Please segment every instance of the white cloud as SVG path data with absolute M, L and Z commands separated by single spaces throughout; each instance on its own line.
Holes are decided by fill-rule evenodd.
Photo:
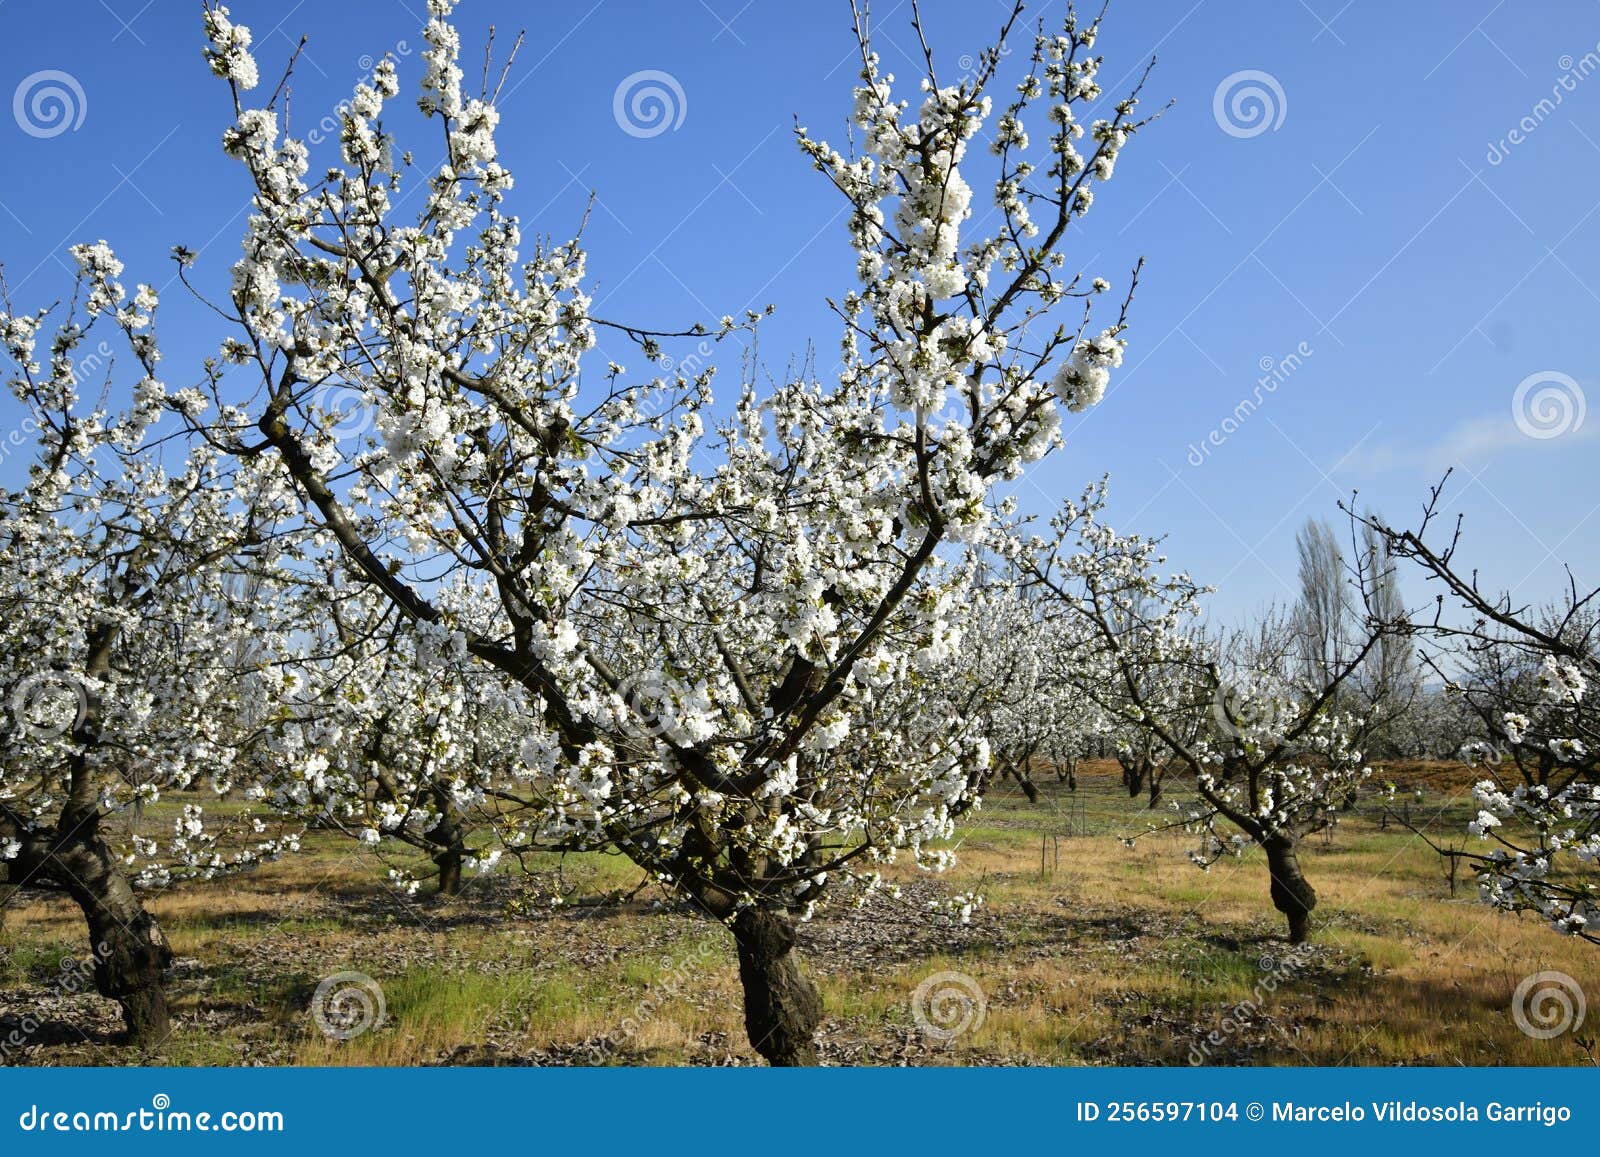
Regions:
M 1452 467 L 1479 464 L 1503 454 L 1574 446 L 1592 441 L 1599 426 L 1583 426 L 1554 438 L 1546 439 L 1532 437 L 1522 431 L 1510 415 L 1477 417 L 1460 422 L 1434 441 L 1364 447 L 1350 454 L 1339 466 L 1339 471 L 1368 476 L 1399 471 L 1415 471 L 1431 475 Z

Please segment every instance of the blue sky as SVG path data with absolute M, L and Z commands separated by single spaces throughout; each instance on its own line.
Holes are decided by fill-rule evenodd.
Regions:
M 1067 422 L 1068 445 L 1017 487 L 1023 505 L 1042 512 L 1109 470 L 1118 527 L 1168 535 L 1172 559 L 1220 588 L 1217 611 L 1230 618 L 1291 593 L 1294 530 L 1350 492 L 1398 520 L 1419 509 L 1429 483 L 1455 464 L 1447 507 L 1467 513 L 1468 553 L 1489 584 L 1535 602 L 1556 595 L 1563 563 L 1600 584 L 1600 495 L 1593 484 L 1598 414 L 1577 418 L 1600 384 L 1600 7 L 1594 1 L 1119 0 L 1100 38 L 1108 102 L 1157 54 L 1146 104 L 1177 103 L 1126 151 L 1069 253 L 1120 288 L 1137 256 L 1147 257 L 1125 366 L 1102 405 Z M 464 0 L 457 13 L 472 78 L 488 26 L 528 35 L 501 97 L 500 146 L 526 230 L 569 236 L 595 192 L 586 239 L 600 314 L 667 328 L 771 302 L 779 312 L 762 330 L 761 355 L 778 372 L 813 341 L 826 371 L 839 335 L 822 298 L 846 291 L 853 277 L 838 195 L 797 155 L 793 119 L 841 144 L 854 73 L 848 6 L 841 2 L 579 0 L 561 5 Z M 0 256 L 18 306 L 42 305 L 67 291 L 66 244 L 106 238 L 127 263 L 126 281 L 168 282 L 171 244 L 200 250 L 200 281 L 222 286 L 236 251 L 247 189 L 217 144 L 228 115 L 225 90 L 202 64 L 198 4 L 136 0 L 1 4 L 0 78 L 14 115 L 0 120 L 8 179 L 0 184 Z M 238 0 L 233 16 L 253 26 L 266 89 L 303 32 L 310 38 L 293 80 L 292 127 L 309 133 L 385 50 L 400 54 L 403 85 L 415 82 L 422 16 L 418 0 L 285 4 Z M 958 76 L 1005 16 L 1001 0 L 923 0 L 922 11 L 943 78 Z M 646 69 L 668 74 L 680 91 L 672 126 L 650 136 L 624 132 L 613 112 L 620 83 Z M 162 324 L 169 384 L 186 385 L 215 339 L 203 312 L 168 291 Z M 878 0 L 873 18 L 886 67 L 915 77 L 909 0 Z M 1230 119 L 1228 96 L 1242 85 L 1267 91 L 1270 123 Z M 34 118 L 27 97 L 51 83 L 68 91 L 69 123 Z M 1514 419 L 1520 385 L 1524 409 L 1543 393 L 1568 404 L 1545 422 Z M 1236 405 L 1276 371 L 1256 410 L 1233 422 Z M 1062 2 L 1030 5 L 1029 17 L 1059 22 Z M 0 403 L 0 424 L 10 431 L 20 417 L 9 397 Z

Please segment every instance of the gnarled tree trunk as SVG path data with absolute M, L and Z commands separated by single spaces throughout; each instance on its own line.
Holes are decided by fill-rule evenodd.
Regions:
M 121 1005 L 129 1043 L 149 1048 L 162 1044 L 170 1034 L 171 1026 L 163 979 L 173 955 L 154 917 L 144 909 L 100 834 L 98 813 L 78 820 L 71 812 L 64 813 L 57 838 L 52 839 L 43 871 L 79 905 L 88 925 L 96 991 Z
M 795 951 L 794 923 L 788 914 L 747 907 L 735 917 L 732 927 L 738 949 L 740 976 L 743 989 L 746 1031 L 752 1047 L 773 1066 L 810 1066 L 818 1063 L 814 1035 L 823 1015 L 822 997 L 815 983 L 804 974 Z
M 1310 914 L 1317 901 L 1315 891 L 1302 872 L 1298 861 L 1297 850 L 1298 840 L 1291 835 L 1280 834 L 1268 838 L 1263 845 L 1267 858 L 1271 880 L 1271 896 L 1274 907 L 1287 918 L 1290 943 L 1299 944 L 1309 939 L 1310 925 Z
M 436 849 L 432 859 L 438 871 L 439 895 L 449 897 L 457 895 L 461 889 L 463 867 L 466 851 L 464 834 L 448 790 L 436 781 L 433 786 L 434 801 L 439 810 L 440 818 L 433 828 L 427 832 L 427 838 Z
M 457 848 L 449 848 L 435 854 L 433 860 L 438 870 L 438 891 L 441 896 L 456 896 L 460 891 L 462 880 L 463 858 L 462 852 Z
M 1132 756 L 1125 758 L 1119 755 L 1118 760 L 1122 768 L 1122 782 L 1127 789 L 1130 798 L 1137 798 L 1144 789 L 1146 775 L 1149 769 L 1148 761 L 1142 757 Z
M 1013 779 L 1024 793 L 1030 803 L 1038 803 L 1040 796 L 1039 790 L 1031 779 L 1031 774 L 1028 770 L 1025 759 L 1019 762 L 1005 761 L 1001 763 L 1001 779 Z
M 30 829 L 15 816 L 8 817 L 24 847 L 13 868 L 19 879 L 35 873 L 68 893 L 81 909 L 88 927 L 96 990 L 103 996 L 117 1001 L 122 1009 L 128 1043 L 149 1049 L 163 1044 L 172 1031 L 163 978 L 173 956 L 157 922 L 138 899 L 101 831 L 100 786 L 89 751 L 99 745 L 102 705 L 98 694 L 90 693 L 72 735 L 79 747 L 69 761 L 69 792 L 54 829 Z M 106 679 L 111 669 L 111 655 L 120 635 L 115 625 L 91 629 L 84 672 L 94 680 Z

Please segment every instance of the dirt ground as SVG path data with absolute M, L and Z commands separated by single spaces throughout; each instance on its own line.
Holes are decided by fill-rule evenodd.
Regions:
M 1600 1001 L 1600 951 L 1478 904 L 1472 882 L 1456 881 L 1420 838 L 1384 818 L 1376 793 L 1327 837 L 1313 836 L 1302 859 L 1320 898 L 1313 946 L 1293 953 L 1268 902 L 1265 866 L 1254 854 L 1200 872 L 1184 856 L 1195 837 L 1170 832 L 1123 843 L 1161 820 L 1101 766 L 1086 769 L 1076 794 L 1047 776 L 1037 805 L 1003 789 L 960 831 L 958 866 L 939 877 L 895 866 L 899 896 L 827 908 L 802 929 L 802 952 L 827 1001 L 820 1048 L 827 1064 L 1318 1064 L 1590 1064 L 1600 1012 L 1548 1041 L 1524 1033 L 1510 1007 L 1518 983 L 1535 972 L 1562 972 Z M 237 878 L 169 890 L 150 899 L 179 956 L 170 978 L 177 1027 L 165 1045 L 144 1055 L 119 1044 L 116 1005 L 63 982 L 88 949 L 79 914 L 56 897 L 24 891 L 11 903 L 0 944 L 0 1057 L 12 1064 L 656 1064 L 745 1065 L 758 1061 L 744 1040 L 732 943 L 725 931 L 650 887 L 623 903 L 592 903 L 640 884 L 639 871 L 617 856 L 546 857 L 535 872 L 475 877 L 458 899 L 398 895 L 374 855 L 329 833 L 312 833 L 303 853 Z M 1379 771 L 1414 824 L 1460 845 L 1470 803 L 1463 769 L 1418 764 Z M 985 901 L 965 926 L 930 911 L 930 902 L 974 889 Z

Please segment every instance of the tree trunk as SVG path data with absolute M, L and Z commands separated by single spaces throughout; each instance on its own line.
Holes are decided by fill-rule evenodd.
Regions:
M 738 914 L 732 925 L 737 944 L 747 1033 L 751 1046 L 772 1066 L 809 1066 L 819 1064 L 813 1036 L 823 1014 L 822 998 L 816 985 L 802 971 L 794 946 L 793 920 L 786 914 L 749 907 Z
M 1024 793 L 1030 803 L 1038 803 L 1040 796 L 1037 786 L 1032 783 L 1030 774 L 1026 766 L 1026 762 L 1015 763 L 1008 761 L 1001 765 L 1001 778 L 1009 778 L 1015 781 Z
M 1297 856 L 1297 839 L 1287 835 L 1277 835 L 1268 839 L 1263 846 L 1266 853 L 1271 877 L 1271 898 L 1275 907 L 1288 921 L 1289 939 L 1292 944 L 1300 944 L 1309 940 L 1310 914 L 1317 901 L 1314 889 L 1302 873 Z
M 437 853 L 433 858 L 434 862 L 438 869 L 438 893 L 443 896 L 456 896 L 460 891 L 462 879 L 463 855 L 460 849 L 452 848 Z
M 162 977 L 173 956 L 155 918 L 144 909 L 99 833 L 98 815 L 75 823 L 64 814 L 60 829 L 70 834 L 53 841 L 45 871 L 70 894 L 83 912 L 88 926 L 97 992 L 120 1003 L 129 1043 L 148 1048 L 159 1047 L 172 1032 Z
M 1123 782 L 1127 789 L 1130 798 L 1137 798 L 1143 790 L 1147 771 L 1147 763 L 1142 759 L 1135 759 L 1129 762 L 1120 761 L 1123 771 Z
M 436 782 L 433 788 L 434 800 L 439 809 L 441 818 L 427 834 L 428 840 L 440 850 L 432 857 L 439 873 L 439 895 L 454 896 L 459 893 L 466 848 L 463 830 L 457 819 L 448 791 L 443 785 Z

